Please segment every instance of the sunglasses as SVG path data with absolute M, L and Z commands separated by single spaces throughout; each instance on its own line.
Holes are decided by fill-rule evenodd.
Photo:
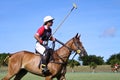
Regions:
M 51 21 L 47 21 L 53 23 L 53 20 L 49 20 Z

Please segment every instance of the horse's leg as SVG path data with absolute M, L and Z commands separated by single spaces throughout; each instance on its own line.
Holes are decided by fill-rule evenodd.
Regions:
M 7 75 L 1 80 L 10 80 L 15 74 L 13 68 L 12 70 L 10 65 L 8 65 L 8 71 Z
M 21 80 L 21 78 L 27 74 L 27 70 L 23 69 L 21 69 L 16 75 L 14 79 L 15 80 Z
M 57 80 L 66 80 L 65 76 L 66 72 L 66 67 L 65 65 L 62 69 L 61 74 L 58 75 L 60 76 L 57 76 Z
M 20 65 L 17 63 L 12 63 L 16 60 L 12 59 L 14 60 L 10 60 L 9 63 L 8 67 L 8 71 L 7 75 L 1 80 L 9 80 L 14 76 L 16 76 L 14 75 L 18 73 L 20 69 Z
M 65 75 L 61 75 L 57 77 L 57 80 L 66 80 Z
M 2 80 L 9 80 L 15 75 L 11 76 L 12 75 L 8 73 Z
M 52 76 L 47 76 L 46 75 L 45 80 L 53 80 Z
M 14 75 L 18 72 L 15 73 L 14 70 L 9 70 L 8 68 L 8 72 L 7 75 L 1 80 L 9 80 L 14 76 L 16 76 Z
M 8 73 L 7 74 L 2 80 L 10 80 L 14 75 L 15 77 L 15 74 L 20 70 L 13 69 L 15 70 L 11 69 L 12 70 L 8 69 Z

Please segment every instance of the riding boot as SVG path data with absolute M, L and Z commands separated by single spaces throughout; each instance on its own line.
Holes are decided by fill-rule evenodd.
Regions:
M 47 67 L 47 50 L 42 57 L 42 73 L 45 74 L 49 72 L 48 68 Z

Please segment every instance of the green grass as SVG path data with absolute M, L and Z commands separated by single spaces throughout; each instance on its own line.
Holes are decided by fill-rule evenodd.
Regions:
M 120 80 L 120 74 L 118 73 L 68 73 L 67 75 L 67 79 L 70 80 Z
M 109 65 L 98 65 L 95 70 L 95 72 L 113 72 L 111 70 L 111 66 Z M 74 67 L 74 71 L 77 72 L 92 72 L 92 69 L 90 69 L 90 66 L 77 66 L 79 67 Z M 67 67 L 67 71 L 70 72 L 72 71 L 70 67 Z
M 66 79 L 69 80 L 120 80 L 120 73 L 85 73 L 87 72 L 83 73 L 85 72 L 81 73 L 83 72 L 79 73 L 81 72 L 77 73 L 78 72 L 74 73 L 67 73 L 66 75 Z M 28 73 L 26 76 L 24 76 L 22 80 L 44 80 L 44 78 L 39 76 Z M 3 74 L 0 73 L 0 79 L 4 76 L 5 76 L 5 73 L 1 73 Z M 54 80 L 56 80 L 55 78 Z
M 95 73 L 92 73 L 92 70 L 88 67 L 90 66 L 83 66 L 75 67 L 74 70 L 76 72 L 72 73 L 71 71 L 72 71 L 70 67 L 67 67 L 67 71 L 68 71 L 66 75 L 66 79 L 69 80 L 120 80 L 120 69 L 118 73 L 111 72 L 111 69 L 109 65 L 100 65 L 102 66 L 97 66 L 96 70 L 95 68 Z M 28 73 L 28 74 L 24 76 L 22 80 L 44 80 L 44 78 L 36 75 L 34 75 L 30 73 Z M 7 71 L 7 67 L 1 67 L 0 70 L 0 80 L 6 75 Z M 13 80 L 12 78 L 11 80 Z M 54 80 L 56 80 L 55 78 Z

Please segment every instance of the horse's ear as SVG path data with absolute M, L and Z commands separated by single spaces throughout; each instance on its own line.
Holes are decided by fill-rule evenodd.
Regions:
M 79 36 L 78 34 L 78 32 L 75 37 L 76 38 L 80 38 L 81 37 L 81 33 Z
M 78 38 L 78 32 L 75 37 L 76 38 Z
M 80 38 L 81 37 L 81 33 L 80 36 L 79 34 L 77 38 Z

